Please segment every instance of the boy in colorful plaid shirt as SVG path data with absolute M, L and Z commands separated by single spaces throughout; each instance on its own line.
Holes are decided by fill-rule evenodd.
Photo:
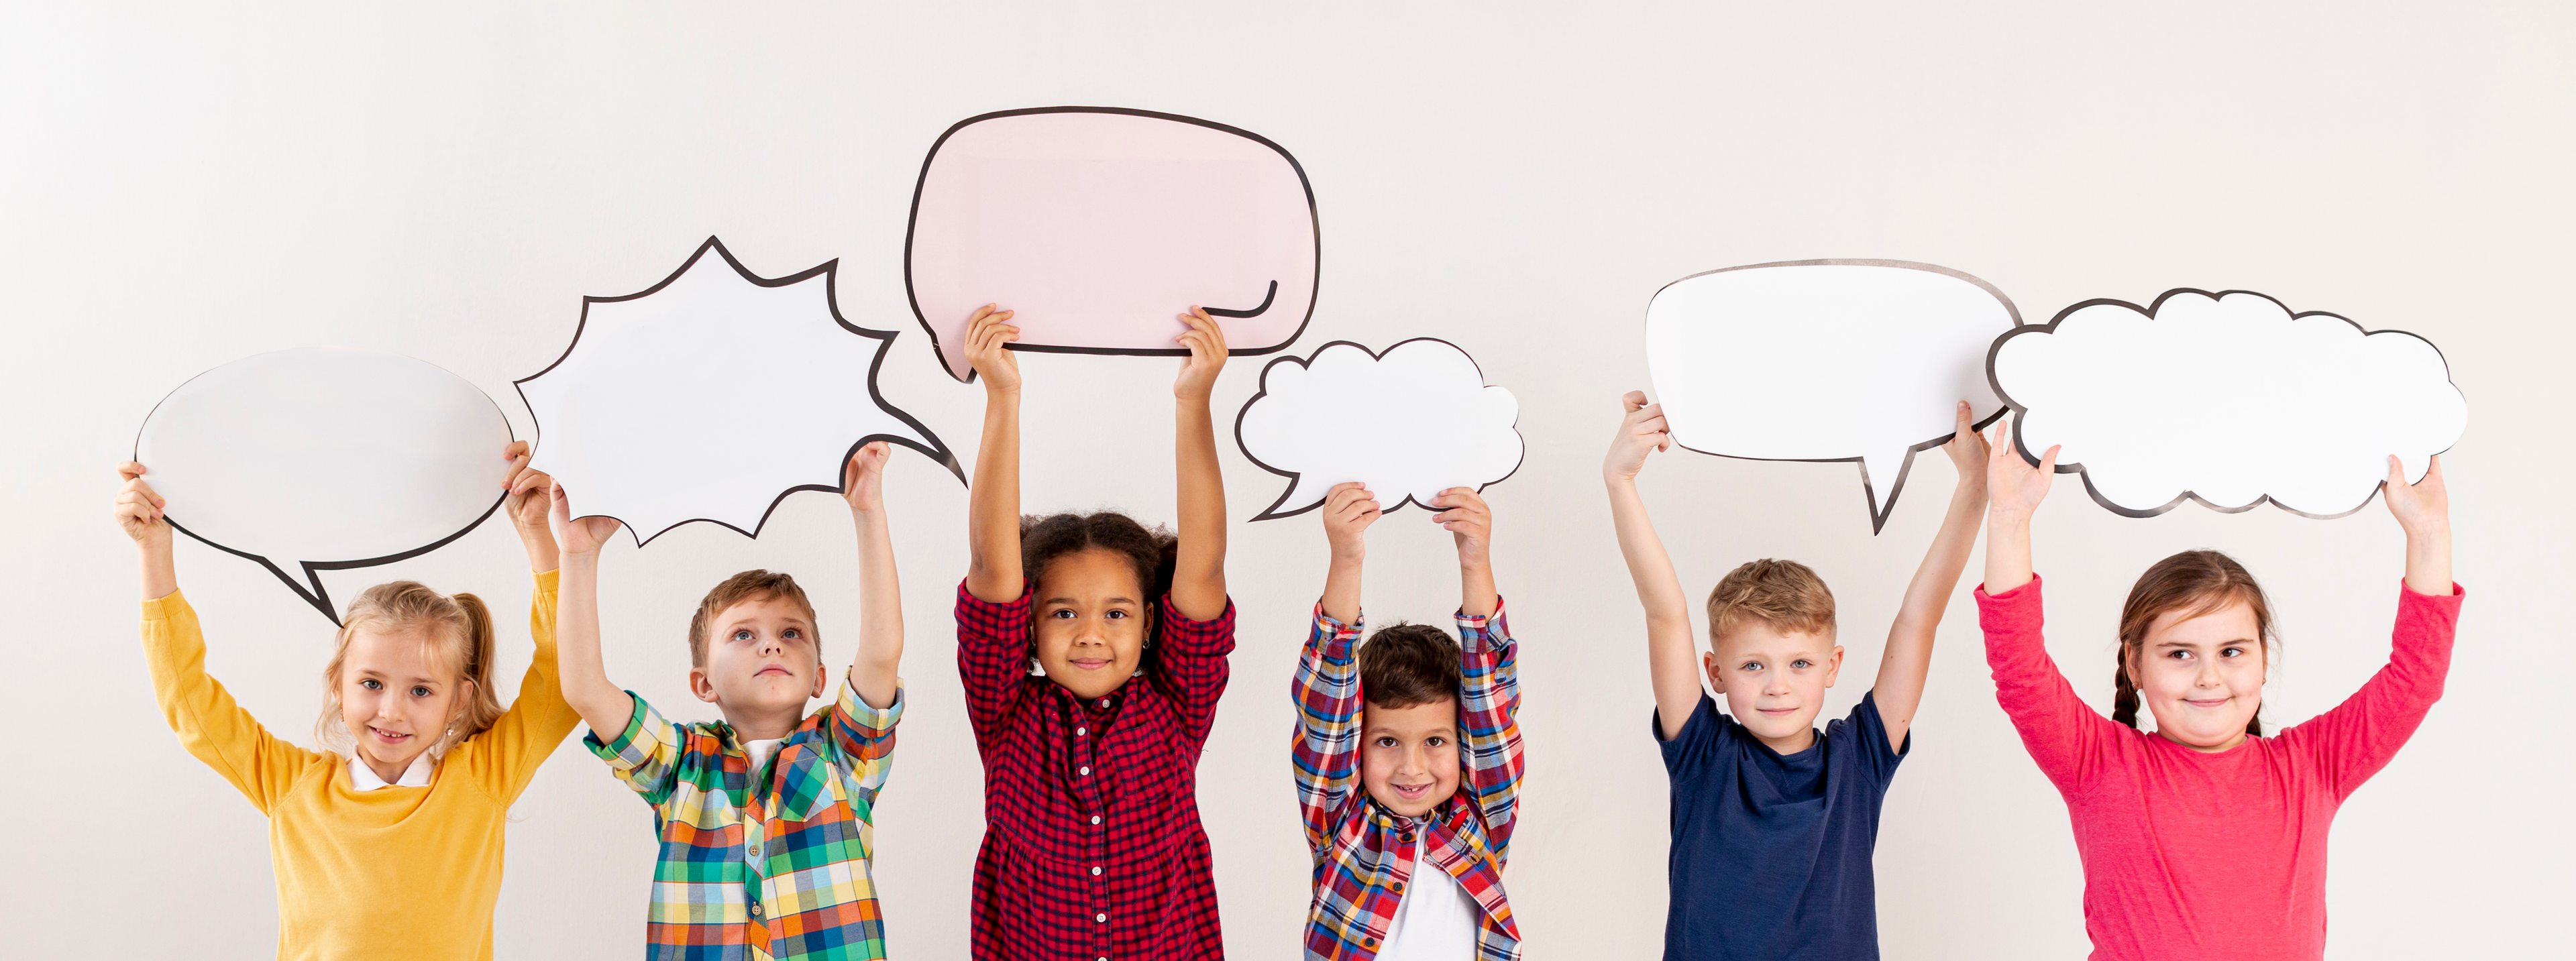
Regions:
M 756 570 L 734 575 L 707 594 L 690 626 L 692 693 L 719 706 L 724 722 L 677 725 L 607 679 L 600 654 L 597 603 L 597 550 L 620 525 L 612 517 L 571 518 L 562 487 L 555 488 L 555 522 L 563 531 L 562 655 L 565 695 L 591 726 L 584 743 L 654 808 L 661 848 L 648 911 L 646 950 L 648 958 L 762 961 L 851 961 L 886 958 L 885 936 L 870 874 L 873 802 L 887 777 L 903 702 L 897 669 L 904 641 L 899 590 L 880 489 L 888 444 L 866 444 L 846 464 L 842 486 L 859 534 L 862 611 L 854 658 L 832 704 L 808 717 L 806 703 L 828 690 L 816 619 L 804 593 L 788 575 Z
M 1301 717 L 1292 753 L 1308 841 L 1315 860 L 1314 894 L 1303 944 L 1307 959 L 1501 961 L 1518 958 L 1519 933 L 1501 885 L 1522 769 L 1515 653 L 1490 568 L 1491 511 L 1471 488 L 1450 488 L 1433 501 L 1433 520 L 1454 534 L 1463 585 L 1456 641 L 1429 625 L 1394 623 L 1359 645 L 1363 532 L 1382 512 L 1364 485 L 1347 482 L 1332 488 L 1321 511 L 1332 554 L 1328 577 L 1292 689 Z

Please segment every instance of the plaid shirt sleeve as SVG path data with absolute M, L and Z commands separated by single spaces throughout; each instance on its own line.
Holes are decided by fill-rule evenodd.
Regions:
M 872 804 L 890 772 L 891 753 L 896 745 L 896 730 L 905 706 L 904 692 L 899 678 L 894 698 L 888 707 L 880 709 L 867 704 L 845 676 L 829 722 L 831 741 L 865 802 Z
M 1213 620 L 1196 621 L 1180 613 L 1167 592 L 1161 603 L 1161 630 L 1156 642 L 1162 649 L 1157 679 L 1174 700 L 1184 726 L 1183 735 L 1193 743 L 1203 745 L 1231 673 L 1228 658 L 1235 645 L 1235 608 L 1229 596 L 1224 610 Z
M 1353 649 L 1362 633 L 1359 622 L 1346 625 L 1324 614 L 1319 602 L 1290 691 L 1299 713 L 1299 726 L 1291 749 L 1300 807 L 1310 848 L 1319 863 L 1330 855 L 1336 816 L 1356 789 L 1361 692 Z
M 1028 635 L 1032 585 L 1025 583 L 1017 599 L 1004 603 L 987 602 L 973 595 L 962 579 L 958 589 L 955 612 L 958 628 L 957 656 L 968 712 L 980 746 L 990 747 L 1009 711 L 1025 687 L 1030 657 Z
M 1508 631 L 1504 608 L 1499 598 L 1494 613 L 1487 617 L 1457 616 L 1457 626 L 1462 644 L 1462 699 L 1459 710 L 1465 727 L 1468 776 L 1478 804 L 1485 816 L 1489 838 L 1498 863 L 1506 858 L 1515 822 L 1516 802 L 1523 771 L 1523 749 L 1516 719 L 1519 704 L 1515 642 Z
M 585 736 L 584 743 L 593 753 L 608 763 L 616 776 L 658 809 L 669 797 L 675 788 L 682 748 L 682 731 L 664 718 L 642 698 L 630 691 L 634 706 L 629 724 L 613 741 L 603 742 L 595 729 Z

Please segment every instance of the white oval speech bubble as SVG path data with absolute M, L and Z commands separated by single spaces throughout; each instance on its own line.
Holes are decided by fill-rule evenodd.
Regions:
M 1901 261 L 1848 259 L 1783 262 L 1722 269 L 1683 278 L 1658 291 L 1648 309 L 1646 338 L 1649 373 L 1676 443 L 1699 452 L 1746 459 L 1858 462 L 1874 532 L 1883 528 L 1917 451 L 1938 447 L 1954 435 L 1956 404 L 1967 400 L 1980 427 L 2003 409 L 1984 373 L 1985 354 L 1995 338 L 2021 323 L 2016 308 L 1998 289 L 1970 275 L 1934 265 Z
M 319 571 L 387 564 L 435 549 L 469 532 L 501 504 L 509 469 L 502 453 L 513 437 L 506 417 L 484 392 L 444 369 L 407 356 L 356 349 L 302 348 L 255 355 L 210 370 L 176 388 L 148 415 L 137 437 L 134 458 L 149 470 L 145 479 L 165 499 L 172 526 L 212 546 L 260 562 L 335 624 L 339 618 L 319 579 Z
M 964 480 L 954 455 L 925 425 L 883 400 L 875 379 L 897 332 L 861 328 L 840 316 L 834 291 L 837 260 L 774 280 L 752 273 L 711 236 L 671 275 L 638 294 L 585 298 L 582 321 L 564 355 L 547 368 L 516 383 L 540 431 L 533 466 L 556 477 L 577 516 L 611 516 L 621 521 L 639 545 L 680 524 L 704 519 L 755 537 L 778 502 L 799 489 L 839 493 L 844 461 L 862 444 L 881 439 L 919 450 Z
M 2015 410 L 2015 439 L 2027 459 L 2061 444 L 2058 472 L 2079 472 L 2096 503 L 2133 518 L 2158 515 L 2190 498 L 2220 512 L 2240 512 L 2265 502 L 2313 518 L 2341 517 L 2364 508 L 2386 480 L 2388 455 L 2400 455 L 2409 483 L 2421 479 L 2432 455 L 2447 450 L 2465 431 L 2466 405 L 2438 348 L 2420 336 L 2396 330 L 2368 331 L 2347 318 L 2325 312 L 2294 313 L 2259 292 L 2168 290 L 2146 308 L 2115 300 L 2087 301 L 2064 310 L 2047 325 L 2018 329 L 1993 343 L 1989 365 L 1993 383 Z
M 1236 428 L 1239 447 L 1258 467 L 1293 479 L 1289 488 L 1253 521 L 1291 516 L 1319 506 L 1334 484 L 1364 481 L 1387 511 L 1412 503 L 1427 506 L 1443 490 L 1461 486 L 1481 489 L 1514 474 L 1524 455 L 1524 441 L 1516 431 L 1517 399 L 1505 388 L 1486 385 L 1475 361 L 1454 345 L 1432 337 L 1399 342 L 1379 355 L 1346 340 L 1327 343 L 1310 358 L 1282 357 L 1264 367 L 1260 390 L 1239 412 Z
M 989 302 L 1012 310 L 1021 335 L 1012 350 L 1127 355 L 1186 355 L 1174 339 L 1187 330 L 1177 317 L 1195 303 L 1217 317 L 1233 356 L 1267 354 L 1294 342 L 1311 314 L 1318 284 L 1319 236 L 1313 196 L 1302 169 L 1284 148 L 1251 132 L 1196 118 L 1123 108 L 1055 107 L 996 112 L 961 120 L 934 143 L 919 175 L 906 242 L 905 277 L 913 308 L 949 373 L 962 382 L 974 379 L 961 345 L 971 312 Z

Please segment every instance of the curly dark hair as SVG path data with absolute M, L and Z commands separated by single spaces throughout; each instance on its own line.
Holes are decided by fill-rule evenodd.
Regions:
M 1462 686 L 1461 645 L 1457 640 L 1437 627 L 1400 621 L 1379 629 L 1361 646 L 1356 657 L 1363 695 L 1369 705 L 1392 709 L 1400 709 L 1458 697 Z
M 1178 538 L 1164 527 L 1149 528 L 1119 511 L 1102 510 L 1087 513 L 1067 512 L 1045 515 L 1026 515 L 1021 518 L 1020 533 L 1023 571 L 1033 586 L 1043 580 L 1047 567 L 1059 558 L 1085 550 L 1100 549 L 1124 556 L 1134 567 L 1144 602 L 1158 603 L 1170 588 L 1174 572 Z

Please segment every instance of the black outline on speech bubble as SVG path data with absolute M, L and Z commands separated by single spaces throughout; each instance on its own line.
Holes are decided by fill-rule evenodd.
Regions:
M 1871 517 L 1873 536 L 1879 533 L 1896 506 L 1916 453 L 1940 447 L 1954 438 L 1955 431 L 1908 447 L 1883 505 L 1877 498 L 1864 456 L 1833 458 L 1758 458 L 1693 448 L 1674 440 L 1675 445 L 1701 454 L 1755 461 L 1823 463 L 1853 462 L 1859 465 L 1866 508 Z M 1920 270 L 1964 280 L 1982 289 L 2001 302 L 2014 322 L 2014 331 L 2025 329 L 2016 305 L 2000 289 L 1978 277 L 1954 269 L 1927 263 L 1886 259 L 1834 258 L 1762 263 L 1698 272 L 1660 286 L 1654 296 L 1679 283 L 1711 274 L 1763 268 L 1829 265 L 1877 266 Z M 1970 425 L 1981 431 L 2005 413 L 2006 408 L 1999 408 L 1995 413 Z M 1649 298 L 1650 311 L 1654 297 Z
M 1306 197 L 1315 245 L 1314 285 L 1310 291 L 1307 312 L 1289 336 L 1273 346 L 1258 348 L 1229 348 L 1229 356 L 1255 356 L 1279 352 L 1296 342 L 1311 320 L 1320 291 L 1321 259 L 1320 220 L 1311 183 L 1298 160 L 1282 146 L 1258 134 L 1225 124 L 1187 116 L 1130 108 L 1086 106 L 1059 106 L 998 111 L 973 116 L 952 125 L 935 140 L 922 165 L 908 215 L 904 251 L 904 275 L 907 300 L 923 330 L 928 334 L 934 356 L 942 370 L 963 383 L 973 383 L 977 376 L 971 365 L 963 378 L 951 371 L 940 349 L 939 333 L 921 309 L 914 290 L 910 265 L 922 189 L 941 146 L 958 131 L 976 123 L 1005 117 L 1053 113 L 1098 113 L 1128 115 L 1188 123 L 1240 136 L 1272 149 L 1285 159 L 1299 178 Z M 1121 348 L 1012 343 L 1003 347 L 1016 351 L 1123 356 L 1187 356 L 1187 348 Z M 1274 278 L 1268 294 L 1259 306 L 1243 310 L 1206 308 L 1207 312 L 1218 317 L 1249 318 L 1269 310 L 1279 285 Z
M 2027 408 L 2011 398 L 1995 375 L 1995 360 L 2008 339 L 2026 334 L 2052 334 L 2060 322 L 2078 310 L 2107 305 L 2129 308 L 2153 320 L 2164 301 L 2179 294 L 2196 294 L 2218 300 L 2238 293 L 2260 297 L 2275 304 L 2293 320 L 2322 316 L 2346 322 L 2366 337 L 2378 334 L 2403 334 L 2423 342 L 2443 360 L 2446 380 L 2457 392 L 2458 384 L 2451 380 L 2446 355 L 2429 339 L 2409 331 L 2391 329 L 2372 331 L 2347 317 L 2327 311 L 2294 312 L 2278 299 L 2256 291 L 2236 289 L 2214 292 L 2193 288 L 2174 288 L 2159 295 L 2146 308 L 2117 298 L 2095 298 L 2064 308 L 2046 324 L 2019 328 L 2001 335 L 1990 345 L 1987 361 L 1988 382 L 2014 415 L 2011 427 L 2015 451 L 2035 468 L 2043 459 L 2032 454 L 2021 435 Z M 2095 488 L 2083 464 L 2060 463 L 2055 466 L 2055 474 L 2080 473 L 2088 496 L 2100 506 L 2122 516 L 2141 518 L 2158 516 L 2189 500 L 2221 514 L 2243 513 L 2268 502 L 2286 512 L 2313 519 L 2325 520 L 2349 516 L 2366 508 L 2387 484 L 2384 478 L 2354 508 L 2329 515 L 2297 510 L 2275 500 L 2267 493 L 2242 506 L 2222 507 L 2189 490 L 2181 493 L 2159 507 L 2135 510 L 2110 501 Z M 2431 456 L 2449 452 L 2449 446 Z
M 418 556 L 449 544 L 480 526 L 502 506 L 507 496 L 506 488 L 484 512 L 460 529 L 427 545 L 393 554 L 365 559 L 322 562 L 294 561 L 305 576 L 306 584 L 301 584 L 268 557 L 232 548 L 186 528 L 165 514 L 163 519 L 173 529 L 220 551 L 257 562 L 338 627 L 344 625 L 319 577 L 321 571 L 354 569 L 388 564 Z M 194 380 L 243 358 L 203 371 L 176 387 L 155 405 L 138 428 L 130 459 L 139 460 L 140 437 L 162 404 Z M 456 377 L 492 405 L 514 442 L 516 438 L 505 414 L 489 395 L 462 378 Z M 439 365 L 429 364 L 452 377 L 458 376 Z M 394 354 L 423 363 L 430 363 L 409 356 Z
M 1264 366 L 1259 390 L 1239 409 L 1234 429 L 1239 451 L 1255 465 L 1270 473 L 1289 478 L 1291 483 L 1273 502 L 1250 521 L 1258 521 L 1291 517 L 1316 509 L 1324 504 L 1321 500 L 1302 508 L 1284 513 L 1274 512 L 1296 489 L 1296 482 L 1302 472 L 1286 471 L 1266 464 L 1251 452 L 1241 436 L 1241 426 L 1250 409 L 1267 394 L 1267 377 L 1271 370 L 1283 364 L 1294 363 L 1302 368 L 1307 367 L 1324 351 L 1336 346 L 1352 346 L 1368 354 L 1375 361 L 1405 344 L 1424 341 L 1438 342 L 1450 347 L 1469 360 L 1484 387 L 1500 386 L 1485 382 L 1480 366 L 1463 348 L 1443 338 L 1424 336 L 1396 342 L 1382 351 L 1372 351 L 1363 344 L 1345 340 L 1329 341 L 1304 357 L 1292 355 L 1275 359 Z M 1522 456 L 1503 477 L 1481 482 L 1475 487 L 1478 492 L 1510 478 L 1527 461 L 1528 449 L 1526 437 L 1522 436 Z M 1409 503 L 1427 510 L 1439 509 L 1416 501 L 1408 491 L 1402 501 L 1382 508 L 1382 513 L 1392 513 Z M 1513 431 L 1518 436 L 1516 411 Z
M 513 381 L 542 441 L 543 428 L 532 405 L 528 405 L 520 385 L 535 380 L 559 366 L 578 347 L 591 305 L 640 299 L 661 291 L 686 273 L 711 250 L 721 257 L 741 278 L 759 287 L 787 287 L 824 274 L 827 306 L 834 321 L 846 331 L 880 342 L 865 377 L 871 402 L 932 441 L 927 448 L 908 438 L 872 433 L 852 444 L 836 464 L 835 479 L 844 474 L 848 459 L 866 444 L 881 440 L 911 448 L 932 458 L 963 482 L 967 480 L 956 457 L 936 434 L 908 413 L 886 401 L 879 391 L 878 374 L 900 331 L 881 331 L 854 325 L 843 316 L 837 305 L 837 258 L 785 277 L 765 278 L 747 269 L 715 236 L 711 235 L 674 272 L 642 291 L 622 296 L 583 296 L 583 314 L 573 339 L 560 356 L 540 372 Z M 720 520 L 700 517 L 680 520 L 646 537 L 623 518 L 617 518 L 639 548 L 670 531 L 693 522 L 711 522 L 755 539 L 771 515 L 787 496 L 802 491 L 843 492 L 837 481 L 831 484 L 806 484 L 789 487 L 777 494 L 752 531 L 746 531 Z

